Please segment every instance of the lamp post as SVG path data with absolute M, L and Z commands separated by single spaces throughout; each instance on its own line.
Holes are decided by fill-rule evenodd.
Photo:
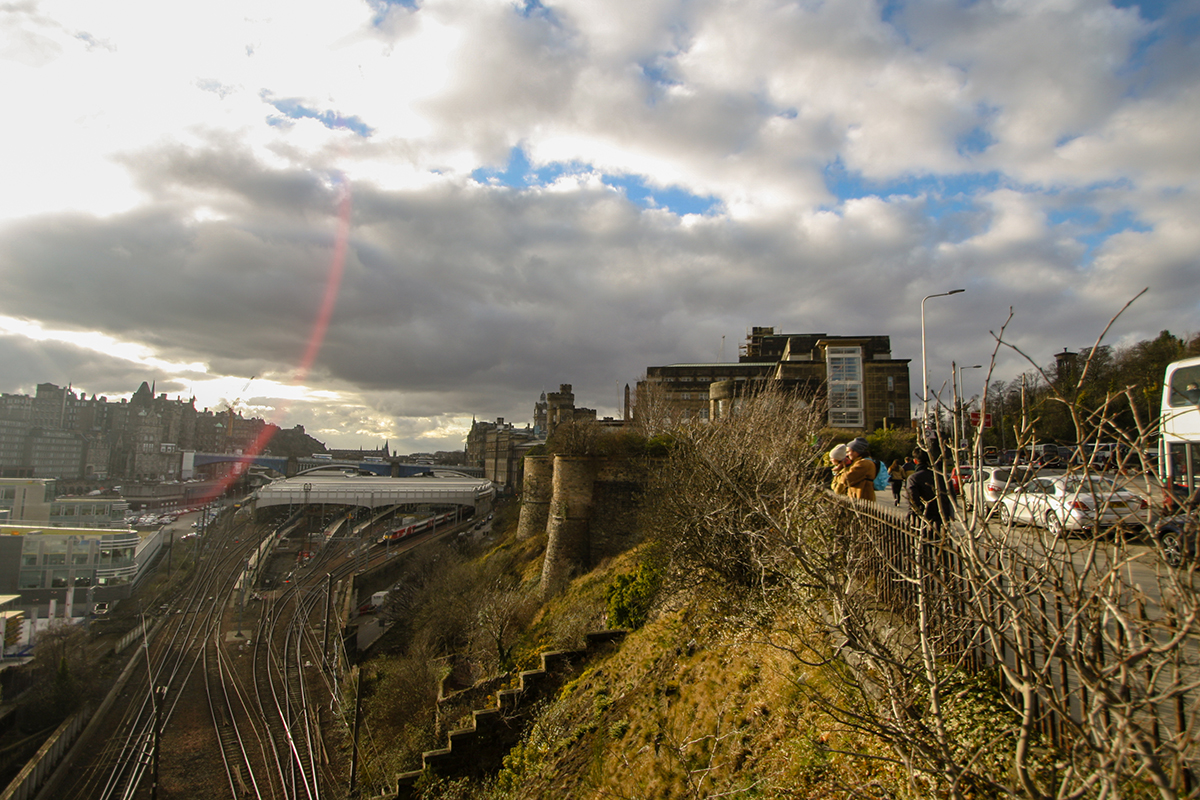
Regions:
M 982 365 L 974 365 L 958 368 L 958 373 L 955 377 L 958 384 L 955 390 L 958 406 L 960 410 L 960 417 L 962 410 L 962 399 L 965 395 L 962 389 L 962 383 L 963 379 L 961 373 L 971 369 L 982 369 Z M 969 438 L 967 431 L 967 425 L 964 419 L 961 427 L 964 438 Z
M 963 415 L 963 404 L 959 381 L 960 372 L 970 369 L 980 369 L 983 365 L 975 365 L 958 368 L 956 362 L 952 361 L 953 422 L 954 426 L 954 450 L 956 459 L 959 451 L 960 436 L 964 439 L 969 440 Z
M 923 377 L 922 386 L 922 427 L 928 424 L 928 378 L 926 354 L 925 315 L 925 303 L 928 299 L 966 292 L 960 288 L 941 293 L 932 294 L 924 297 L 921 302 L 921 339 L 922 373 Z

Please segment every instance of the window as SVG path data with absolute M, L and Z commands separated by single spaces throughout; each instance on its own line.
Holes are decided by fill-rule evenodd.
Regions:
M 888 417 L 896 417 L 896 407 L 894 402 L 888 402 Z
M 827 359 L 829 424 L 834 427 L 863 427 L 863 412 L 861 354 L 861 347 L 828 347 L 826 354 Z
M 22 566 L 33 567 L 38 566 L 38 555 L 36 554 L 26 554 L 22 555 Z
M 827 349 L 828 376 L 829 382 L 861 382 L 861 348 L 839 347 L 831 347 Z
M 1200 366 L 1189 366 L 1179 368 L 1170 375 L 1170 388 L 1169 403 L 1170 407 L 1187 407 L 1197 405 L 1200 401 Z
M 887 376 L 887 392 L 895 392 L 895 376 Z M 894 413 L 889 415 L 894 416 Z

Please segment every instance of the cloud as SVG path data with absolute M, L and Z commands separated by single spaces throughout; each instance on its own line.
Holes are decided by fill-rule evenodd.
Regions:
M 920 359 L 920 298 L 961 286 L 967 293 L 929 301 L 926 319 L 932 383 L 957 362 L 984 362 L 1011 306 L 1013 339 L 1031 354 L 1084 346 L 1141 286 L 1151 290 L 1122 317 L 1114 337 L 1200 329 L 1195 299 L 1197 62 L 1187 3 L 1168 5 L 1159 17 L 1093 0 L 1044 4 L 920 2 L 906 4 L 679 1 L 517 4 L 440 0 L 396 5 L 337 0 L 308 14 L 267 0 L 249 7 L 224 1 L 191 10 L 138 2 L 100 13 L 93 4 L 28 2 L 0 8 L 0 68 L 15 123 L 0 133 L 10 158 L 0 208 L 0 314 L 60 330 L 142 346 L 162 367 L 104 356 L 68 342 L 0 336 L 5 392 L 48 381 L 129 393 L 157 368 L 160 386 L 214 385 L 227 394 L 257 375 L 252 400 L 351 447 L 387 438 L 403 451 L 453 441 L 474 417 L 525 422 L 539 392 L 571 382 L 579 402 L 615 416 L 622 390 L 652 365 L 733 357 L 750 325 L 774 325 L 778 331 L 889 334 L 897 357 Z M 339 201 L 348 190 L 351 208 L 336 305 L 311 373 L 298 376 L 339 251 Z M 1025 366 L 1004 351 L 999 371 L 1014 376 Z M 176 369 L 177 364 L 203 364 L 203 376 Z

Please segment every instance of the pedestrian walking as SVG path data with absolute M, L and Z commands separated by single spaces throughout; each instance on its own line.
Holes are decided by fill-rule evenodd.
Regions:
M 901 501 L 901 494 L 907 474 L 905 468 L 904 462 L 897 458 L 893 462 L 889 468 L 889 482 L 893 494 L 895 506 L 899 506 Z

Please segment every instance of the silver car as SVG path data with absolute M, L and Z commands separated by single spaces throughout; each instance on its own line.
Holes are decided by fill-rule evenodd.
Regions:
M 1111 478 L 1093 474 L 1065 474 L 1034 479 L 1000 498 L 998 512 L 1000 523 L 1023 522 L 1046 528 L 1054 533 L 1123 527 L 1148 531 L 1152 523 L 1150 506 L 1145 498 L 1116 484 Z
M 1035 476 L 1035 471 L 1021 466 L 1000 466 L 988 465 L 974 472 L 964 481 L 961 495 L 964 508 L 970 511 L 976 500 L 978 494 L 982 493 L 982 502 L 985 509 L 994 506 L 1006 492 L 1015 491 Z

